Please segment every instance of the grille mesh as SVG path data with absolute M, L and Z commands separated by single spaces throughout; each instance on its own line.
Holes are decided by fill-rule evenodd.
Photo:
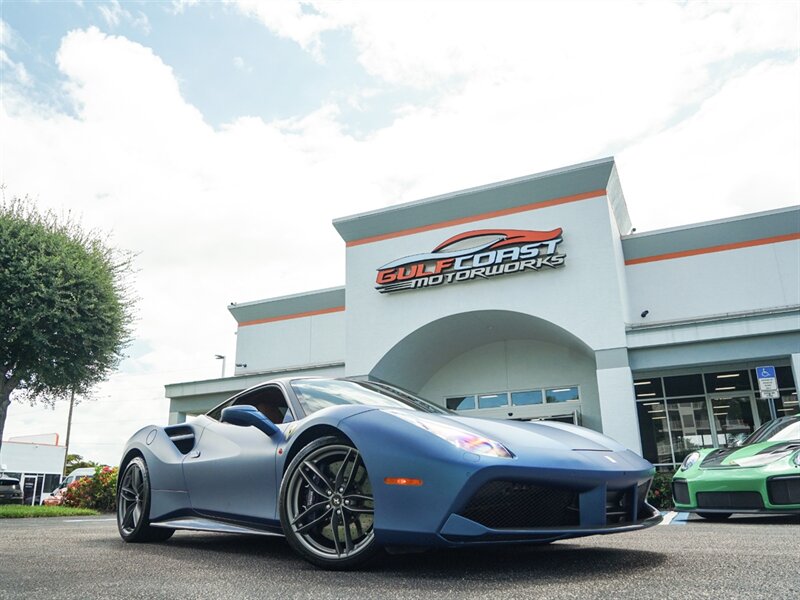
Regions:
M 697 492 L 697 503 L 699 508 L 732 509 L 760 509 L 764 507 L 761 495 L 757 492 Z
M 673 490 L 673 497 L 675 501 L 681 504 L 690 504 L 690 497 L 688 489 L 688 484 L 684 481 L 673 481 L 672 486 Z
M 521 482 L 498 480 L 483 485 L 473 496 L 460 515 L 492 529 L 519 529 L 543 527 L 574 526 L 579 524 L 578 495 L 573 491 L 535 485 Z
M 770 479 L 767 483 L 769 498 L 771 503 L 777 505 L 796 504 L 800 504 L 800 477 L 796 476 L 785 477 Z

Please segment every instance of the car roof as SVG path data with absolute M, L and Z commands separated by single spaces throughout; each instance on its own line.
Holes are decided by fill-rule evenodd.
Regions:
M 95 473 L 95 467 L 84 467 L 75 469 L 68 474 L 68 476 L 79 475 L 86 475 Z

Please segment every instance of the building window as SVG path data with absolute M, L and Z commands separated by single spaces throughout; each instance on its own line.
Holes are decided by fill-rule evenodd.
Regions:
M 525 391 L 511 392 L 511 404 L 517 406 L 543 404 L 543 395 L 541 390 L 532 390 L 530 391 Z
M 451 410 L 458 411 L 471 410 L 475 409 L 475 395 L 468 395 L 470 396 L 451 397 L 446 399 L 446 407 Z
M 580 394 L 578 385 L 566 387 L 547 389 L 519 390 L 519 391 L 464 395 L 445 397 L 445 404 L 448 409 L 458 411 L 499 408 L 510 406 L 529 406 L 576 401 L 580 401 Z
M 689 396 L 698 395 L 704 395 L 705 393 L 702 376 L 699 374 L 694 375 L 687 375 L 668 377 L 663 378 L 664 383 L 665 395 L 669 397 Z
M 572 387 L 559 388 L 551 389 L 547 389 L 545 393 L 546 401 L 548 403 L 556 403 L 579 400 L 578 388 L 574 386 Z
M 486 394 L 478 396 L 478 408 L 482 409 L 489 408 L 495 408 L 509 405 L 508 404 L 508 393 L 498 393 L 494 394 Z
M 662 382 L 660 378 L 652 378 L 636 381 L 634 384 L 636 399 L 663 398 L 663 393 Z
M 643 455 L 656 465 L 676 467 L 693 449 L 731 445 L 771 419 L 787 415 L 800 414 L 800 406 L 791 367 L 778 365 L 776 372 L 781 397 L 773 400 L 760 397 L 754 369 L 716 370 L 712 372 L 662 377 L 643 377 L 634 381 L 634 385 Z
M 750 377 L 748 371 L 726 371 L 714 373 L 709 373 L 704 375 L 706 389 L 708 393 L 725 393 L 733 391 L 747 391 L 751 390 Z
M 637 410 L 644 458 L 655 464 L 674 463 L 667 419 L 666 409 L 664 400 L 650 400 L 645 402 L 637 402 Z
M 714 446 L 705 398 L 700 396 L 699 398 L 676 399 L 667 400 L 667 405 L 669 424 L 673 449 L 674 459 L 676 463 L 682 462 L 685 457 L 693 451 L 701 448 Z

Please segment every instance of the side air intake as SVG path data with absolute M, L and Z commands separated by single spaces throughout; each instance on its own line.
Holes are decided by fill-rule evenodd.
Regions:
M 178 425 L 176 426 L 166 427 L 165 430 L 171 441 L 182 454 L 186 454 L 191 451 L 195 443 L 195 437 L 193 429 L 191 427 L 184 425 Z

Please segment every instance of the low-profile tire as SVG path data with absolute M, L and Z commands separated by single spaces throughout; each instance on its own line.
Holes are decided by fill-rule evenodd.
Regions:
M 374 502 L 371 484 L 361 455 L 351 443 L 335 437 L 327 437 L 316 440 L 300 450 L 287 468 L 281 487 L 279 499 L 280 521 L 289 545 L 306 560 L 322 568 L 333 570 L 345 570 L 360 567 L 376 556 L 380 550 L 374 536 Z
M 117 521 L 119 533 L 124 541 L 133 543 L 165 541 L 173 535 L 174 529 L 154 527 L 149 522 L 150 500 L 151 500 L 149 471 L 143 458 L 137 457 L 129 462 L 120 478 L 117 493 Z
M 696 513 L 702 518 L 710 521 L 719 522 L 727 520 L 733 513 L 720 513 L 700 512 Z

